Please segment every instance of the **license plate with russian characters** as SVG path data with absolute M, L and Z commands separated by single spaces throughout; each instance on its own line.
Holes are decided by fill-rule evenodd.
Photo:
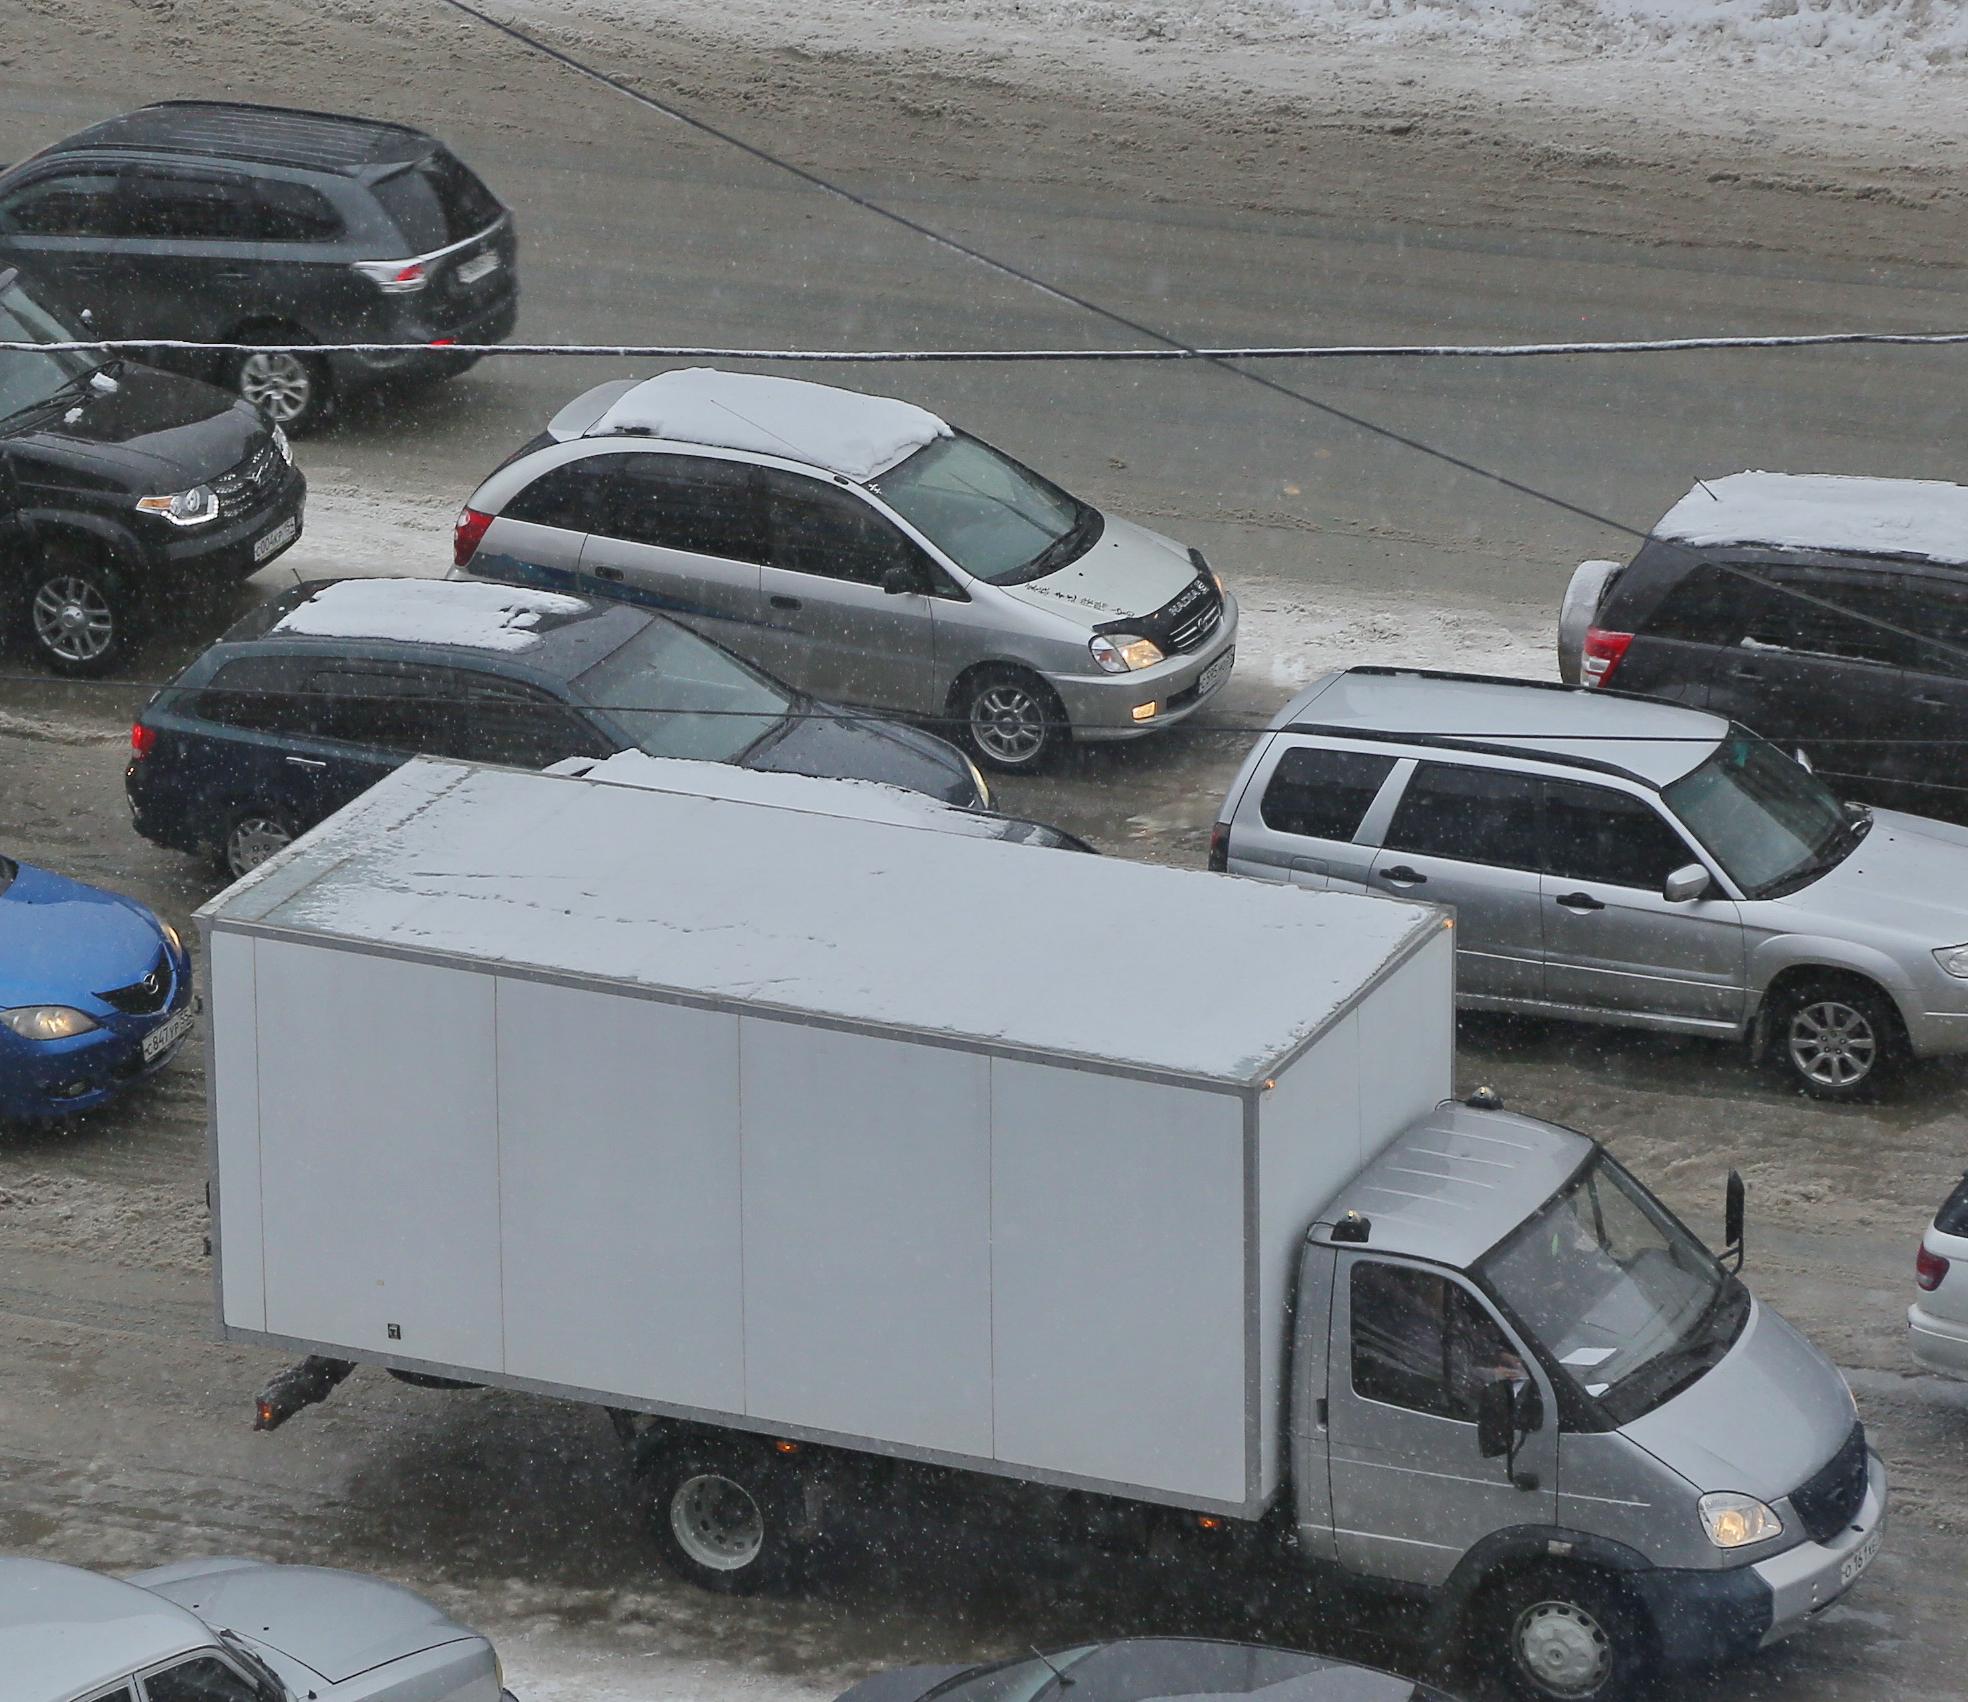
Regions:
M 144 1037 L 141 1049 L 144 1062 L 152 1062 L 180 1041 L 189 1030 L 193 1019 L 192 1009 L 188 1006 L 175 1014 Z
M 299 526 L 298 517 L 291 517 L 258 539 L 253 546 L 253 560 L 263 561 L 294 538 Z
M 1876 1529 L 1854 1552 L 1846 1557 L 1840 1568 L 1839 1581 L 1841 1589 L 1849 1586 L 1865 1571 L 1875 1556 L 1880 1546 L 1882 1533 Z
M 1198 697 L 1206 696 L 1215 690 L 1228 675 L 1233 665 L 1235 654 L 1234 649 L 1224 653 L 1204 670 L 1198 681 Z
M 499 268 L 500 260 L 496 253 L 485 253 L 465 262 L 459 266 L 456 274 L 458 281 L 464 284 L 473 284 L 489 276 Z

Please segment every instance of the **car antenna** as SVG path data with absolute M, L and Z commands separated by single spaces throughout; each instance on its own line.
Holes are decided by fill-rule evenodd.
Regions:
M 1062 1689 L 1070 1687 L 1076 1682 L 1067 1672 L 1056 1665 L 1054 1661 L 1035 1646 L 1029 1646 L 1033 1655 L 1051 1671 Z
M 1698 477 L 1696 481 L 1706 494 L 1710 496 L 1711 500 L 1719 502 L 1719 498 L 1715 494 L 1706 481 Z

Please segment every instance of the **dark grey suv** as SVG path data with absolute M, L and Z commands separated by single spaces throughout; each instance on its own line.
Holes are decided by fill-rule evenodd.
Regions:
M 17 262 L 102 337 L 270 344 L 376 342 L 422 346 L 371 354 L 158 353 L 155 362 L 229 384 L 292 433 L 321 423 L 340 396 L 380 381 L 439 377 L 462 369 L 471 359 L 429 344 L 495 342 L 511 334 L 518 306 L 512 216 L 476 176 L 431 136 L 404 126 L 345 116 L 219 102 L 165 102 L 93 126 L 0 173 L 0 265 Z

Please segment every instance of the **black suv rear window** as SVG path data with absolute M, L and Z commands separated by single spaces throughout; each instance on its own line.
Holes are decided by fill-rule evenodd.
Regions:
M 1351 841 L 1396 760 L 1392 757 L 1368 752 L 1297 747 L 1283 754 L 1261 801 L 1261 815 L 1266 826 L 1276 831 L 1335 841 Z
M 430 252 L 477 235 L 500 218 L 501 206 L 474 174 L 447 151 L 440 150 L 374 183 L 374 194 L 403 235 L 412 253 Z

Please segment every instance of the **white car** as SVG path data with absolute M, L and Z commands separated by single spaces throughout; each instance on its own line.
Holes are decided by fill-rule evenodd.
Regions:
M 355 1573 L 229 1558 L 184 1562 L 120 1580 L 71 1566 L 22 1557 L 0 1557 L 0 1695 L 8 1702 L 512 1702 L 491 1644 L 409 1590 Z
M 1914 1359 L 1931 1369 L 1953 1377 L 1968 1378 L 1968 1176 L 1950 1194 L 1923 1237 L 1916 1261 L 1916 1281 L 1921 1295 L 1907 1310 Z

